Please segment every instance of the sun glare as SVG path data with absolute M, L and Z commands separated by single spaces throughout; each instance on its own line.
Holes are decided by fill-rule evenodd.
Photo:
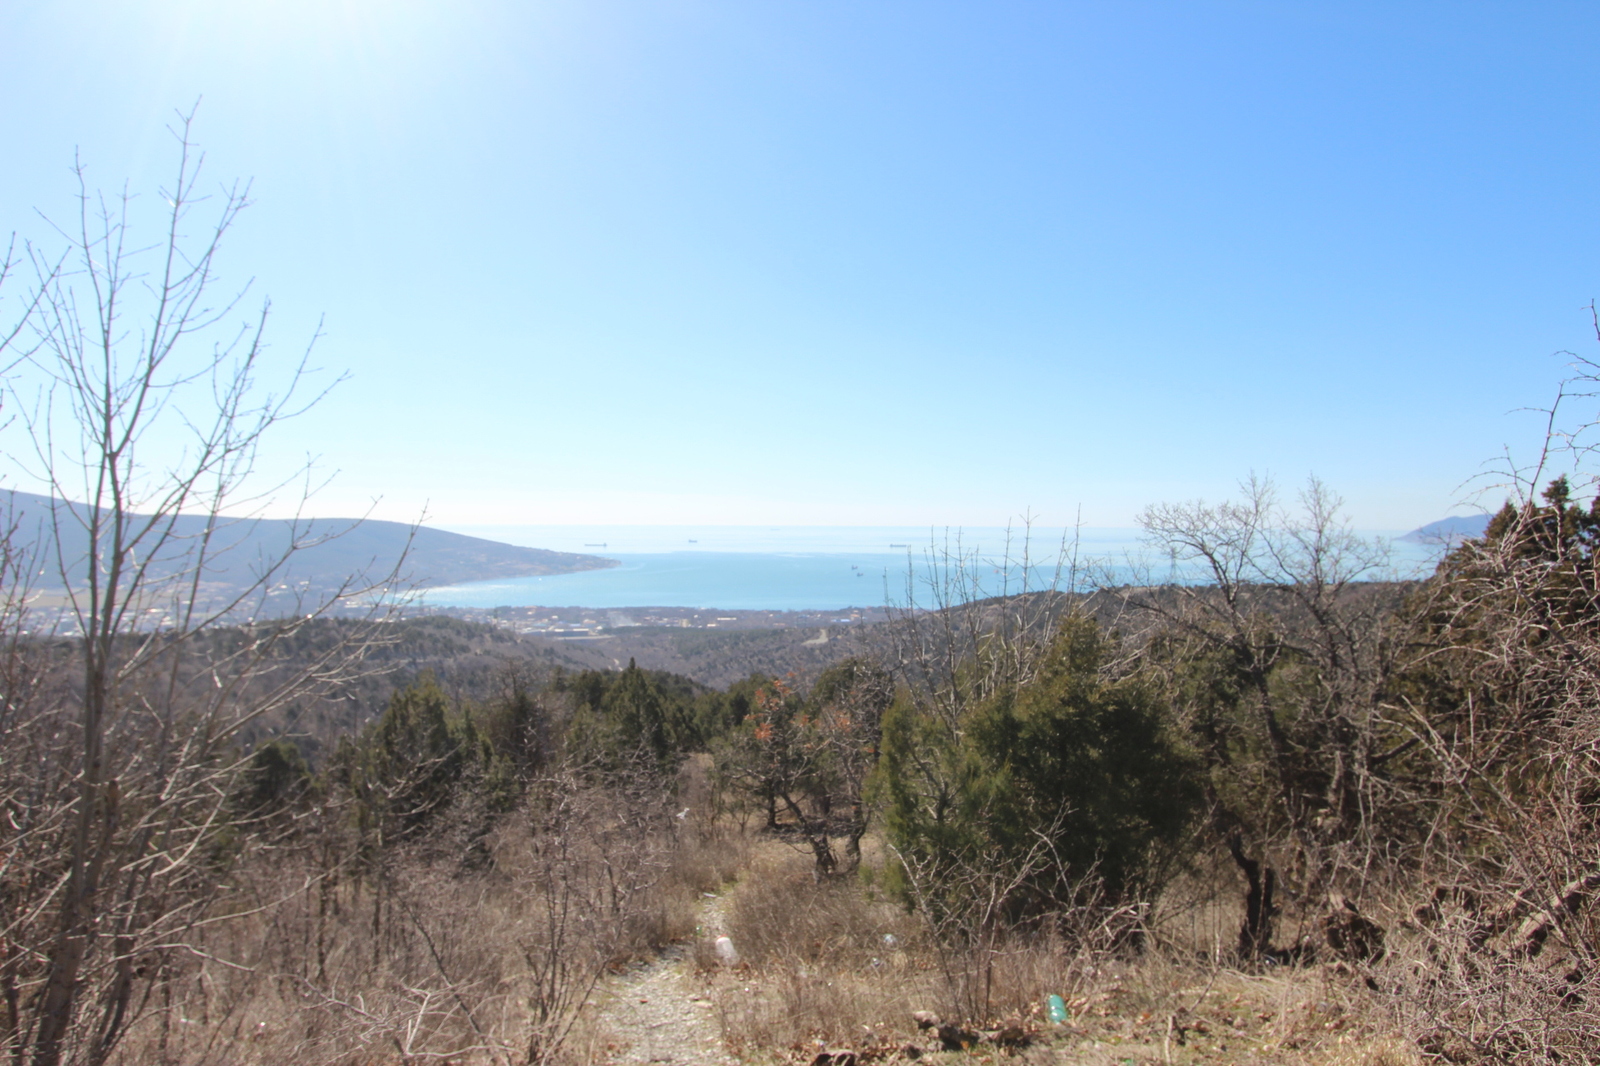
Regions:
M 436 50 L 460 11 L 443 4 L 404 0 L 241 0 L 227 5 L 192 1 L 162 9 L 155 21 L 166 23 L 179 66 L 196 61 L 247 69 L 289 89 L 289 79 L 311 76 L 320 82 L 381 77 L 387 72 L 403 76 Z

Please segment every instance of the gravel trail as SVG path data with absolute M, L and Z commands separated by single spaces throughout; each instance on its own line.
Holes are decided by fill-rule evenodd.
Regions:
M 617 1064 L 705 1064 L 709 1066 L 736 1066 L 737 1060 L 726 1053 L 704 978 L 696 976 L 693 945 L 679 944 L 667 949 L 653 961 L 606 982 L 597 999 L 599 1024 L 618 1047 L 609 1060 Z M 698 937 L 710 939 L 722 933 L 723 897 L 704 898 Z

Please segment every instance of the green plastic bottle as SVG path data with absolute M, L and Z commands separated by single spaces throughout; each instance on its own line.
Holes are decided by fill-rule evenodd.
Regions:
M 1069 1017 L 1064 999 L 1059 994 L 1050 994 L 1047 998 L 1047 1015 L 1051 1025 L 1064 1025 L 1069 1021 Z

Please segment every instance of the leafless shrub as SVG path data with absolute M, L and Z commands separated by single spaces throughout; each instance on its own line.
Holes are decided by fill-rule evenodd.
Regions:
M 1033 538 L 1031 520 L 1024 520 L 1020 529 L 1009 526 L 999 555 L 986 557 L 965 545 L 959 531 L 934 539 L 924 553 L 924 569 L 920 578 L 909 556 L 903 596 L 889 609 L 890 667 L 923 709 L 930 710 L 953 727 L 966 709 L 1003 690 L 1024 685 L 1033 677 L 1060 610 L 1059 593 L 1076 593 L 1085 575 L 1080 569 L 1075 537 L 1068 532 L 1054 551 L 1041 553 Z
M 1410 890 L 1406 918 L 1379 984 L 1389 993 L 1389 1005 L 1424 1050 L 1452 1062 L 1547 1062 L 1592 1061 L 1600 1052 L 1594 996 L 1600 989 L 1600 921 L 1593 903 L 1600 886 L 1600 599 L 1599 507 L 1581 508 L 1573 502 L 1573 479 L 1596 485 L 1585 469 L 1595 421 L 1563 430 L 1563 405 L 1594 394 L 1596 366 L 1582 360 L 1548 412 L 1545 444 L 1531 467 L 1507 466 L 1497 487 L 1510 496 L 1483 539 L 1458 545 L 1412 607 L 1419 626 L 1410 666 L 1413 683 L 1396 691 L 1390 712 L 1410 730 L 1421 764 L 1410 783 L 1420 808 L 1431 811 L 1427 853 Z M 1545 484 L 1544 479 L 1570 460 L 1570 473 Z
M 362 856 L 346 810 L 325 807 L 300 814 L 296 831 L 271 840 L 252 837 L 187 940 L 185 952 L 168 957 L 153 983 L 149 1005 L 130 1026 L 121 1056 L 127 1061 L 175 1063 L 343 1063 L 392 1054 L 412 1062 L 475 1060 L 510 1064 L 586 1061 L 585 1003 L 603 975 L 630 958 L 653 957 L 663 945 L 691 935 L 711 856 L 723 855 L 715 832 L 702 832 L 673 818 L 667 790 L 602 786 L 570 774 L 552 773 L 534 782 L 525 806 L 500 818 L 486 838 L 488 860 L 464 862 L 469 846 L 446 811 L 432 831 L 388 851 L 379 876 Z
M 946 1017 L 982 1024 L 1019 1019 L 1044 995 L 1039 988 L 1072 987 L 1075 970 L 1087 958 L 1119 951 L 1142 924 L 1144 904 L 1101 906 L 1094 890 L 1093 870 L 1078 878 L 1079 886 L 1069 897 L 1080 901 L 1019 922 L 1012 916 L 1018 896 L 1038 877 L 1051 870 L 1059 880 L 1069 876 L 1052 847 L 1059 825 L 1036 828 L 1034 845 L 1021 857 L 978 848 L 923 860 L 895 852 L 910 898 L 927 927 L 927 938 L 945 986 L 942 1009 Z

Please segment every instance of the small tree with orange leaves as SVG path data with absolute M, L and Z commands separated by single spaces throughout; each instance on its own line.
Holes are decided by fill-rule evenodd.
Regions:
M 818 720 L 792 684 L 780 678 L 765 682 L 756 692 L 751 712 L 719 748 L 716 759 L 719 774 L 735 789 L 768 805 L 768 829 L 780 830 L 777 814 L 780 807 L 792 820 L 794 829 L 813 853 L 818 877 L 832 875 L 839 867 L 830 837 L 830 804 L 828 794 L 831 753 Z

